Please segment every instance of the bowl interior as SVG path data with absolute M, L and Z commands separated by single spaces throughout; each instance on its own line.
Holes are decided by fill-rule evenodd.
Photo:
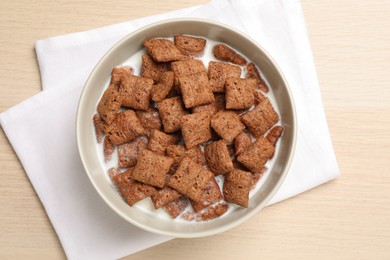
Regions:
M 214 22 L 196 19 L 173 19 L 147 26 L 127 36 L 113 47 L 102 59 L 95 68 L 87 81 L 81 96 L 77 116 L 77 138 L 80 155 L 86 171 L 92 183 L 100 195 L 112 209 L 129 222 L 139 227 L 152 232 L 177 237 L 197 237 L 215 234 L 236 226 L 253 215 L 265 206 L 278 189 L 286 175 L 290 165 L 295 145 L 296 133 L 296 120 L 292 98 L 286 82 L 276 65 L 265 51 L 252 40 L 236 30 Z M 159 217 L 155 214 L 149 214 L 136 207 L 129 207 L 123 200 L 107 179 L 104 166 L 98 158 L 92 117 L 96 112 L 96 106 L 106 86 L 113 67 L 121 64 L 133 54 L 141 50 L 143 40 L 158 37 L 171 37 L 176 34 L 188 34 L 226 43 L 246 56 L 259 67 L 273 91 L 285 131 L 279 143 L 279 149 L 269 174 L 261 186 L 250 199 L 248 208 L 238 208 L 222 217 L 210 221 L 200 222 L 188 222 L 172 220 Z

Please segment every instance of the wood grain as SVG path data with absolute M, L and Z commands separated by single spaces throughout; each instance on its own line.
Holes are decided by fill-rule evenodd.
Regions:
M 390 30 L 390 1 L 343 0 L 319 1 L 302 0 L 302 4 L 311 42 L 325 110 L 337 158 L 342 175 L 336 180 L 266 209 L 237 228 L 216 236 L 196 239 L 177 239 L 126 257 L 126 259 L 198 259 L 206 257 L 214 259 L 335 259 L 390 259 L 390 98 Z M 204 3 L 204 0 L 130 1 L 23 1 L 0 1 L 0 113 L 40 91 L 39 71 L 33 47 L 36 40 L 62 34 L 79 31 Z M 64 259 L 65 255 L 42 206 L 2 130 L 0 138 L 0 259 Z

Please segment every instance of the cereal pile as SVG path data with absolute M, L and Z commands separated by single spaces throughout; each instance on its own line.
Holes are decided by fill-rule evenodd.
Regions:
M 162 208 L 175 219 L 190 205 L 194 211 L 183 213 L 183 218 L 190 220 L 208 220 L 224 215 L 230 202 L 248 208 L 249 193 L 263 174 L 266 162 L 273 157 L 277 140 L 282 135 L 283 127 L 277 125 L 279 116 L 264 93 L 268 92 L 268 88 L 255 65 L 224 44 L 218 44 L 213 47 L 213 55 L 217 60 L 209 62 L 207 69 L 201 60 L 195 58 L 203 54 L 206 44 L 206 39 L 184 35 L 176 35 L 173 41 L 166 39 L 152 39 L 143 41 L 147 52 L 142 57 L 142 67 L 140 76 L 133 75 L 133 68 L 124 66 L 113 68 L 111 81 L 97 106 L 97 113 L 93 117 L 97 142 L 103 142 L 105 160 L 110 161 L 116 148 L 118 155 L 118 167 L 109 169 L 108 173 L 124 199 L 130 206 L 150 196 L 156 210 Z M 214 177 L 219 175 L 224 176 L 222 190 Z M 243 67 L 245 71 L 245 78 L 241 78 Z

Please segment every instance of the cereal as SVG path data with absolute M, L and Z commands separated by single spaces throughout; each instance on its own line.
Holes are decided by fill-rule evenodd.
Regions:
M 174 82 L 174 75 L 172 71 L 165 71 L 167 72 L 162 72 L 159 77 L 156 85 L 154 85 L 151 91 L 151 97 L 153 101 L 157 102 L 161 101 L 165 98 L 166 98 L 169 93 L 170 92 Z
M 112 75 L 110 85 L 114 85 L 118 87 L 119 87 L 120 84 L 122 79 L 129 76 L 133 74 L 133 70 L 131 67 L 125 66 L 116 66 L 118 67 L 114 67 L 111 74 Z
M 249 109 L 254 103 L 254 93 L 256 86 L 256 81 L 253 79 L 247 79 L 233 78 L 231 77 L 226 79 L 226 109 Z
M 274 126 L 269 132 L 266 136 L 266 138 L 274 147 L 276 144 L 276 143 L 282 134 L 284 130 L 285 129 L 281 126 Z
M 185 106 L 187 109 L 202 105 L 208 104 L 214 101 L 214 96 L 209 85 L 209 81 L 206 72 L 199 72 L 192 74 L 188 75 L 179 77 L 180 90 L 183 96 L 183 99 Z
M 185 111 L 183 103 L 181 98 L 179 97 L 172 97 L 174 98 L 165 99 L 162 101 L 158 103 L 158 110 L 159 110 L 162 121 L 163 127 L 165 132 L 170 133 L 180 130 L 180 127 L 181 117 L 189 113 Z
M 267 142 L 269 141 L 262 136 L 261 136 L 250 146 L 240 154 L 237 158 L 237 160 L 247 167 L 251 172 L 255 172 L 262 169 L 265 164 L 270 158 L 273 154 L 275 149 L 274 148 L 271 143 Z
M 137 181 L 157 187 L 162 188 L 165 184 L 165 179 L 168 172 L 174 160 L 170 158 L 145 149 L 140 154 L 132 176 Z
M 206 72 L 206 69 L 202 61 L 195 59 L 190 59 L 188 60 L 187 60 L 172 62 L 171 66 L 174 73 L 175 79 L 175 85 L 179 87 L 179 79 L 180 77 L 189 75 L 194 74 L 200 72 Z
M 211 120 L 211 124 L 212 128 L 216 131 L 218 135 L 222 137 L 225 141 L 230 142 L 232 142 L 237 135 L 244 130 L 245 127 L 240 120 L 239 116 L 234 112 L 230 111 L 221 111 L 216 114 L 216 116 L 215 114 Z
M 266 98 L 267 100 L 267 97 L 259 91 L 255 91 L 254 93 L 255 103 L 258 103 L 256 104 L 263 102 Z
M 216 205 L 212 205 L 204 209 L 200 212 L 196 218 L 197 221 L 205 221 L 209 220 L 222 216 L 227 211 L 228 207 L 228 205 L 224 204 L 218 204 Z
M 223 194 L 226 201 L 239 205 L 246 208 L 248 207 L 249 194 L 250 188 L 252 184 L 252 173 L 236 169 L 234 170 L 227 174 L 225 180 L 223 187 Z
M 146 40 L 142 43 L 147 50 L 153 59 L 157 62 L 165 62 L 181 60 L 189 59 L 189 57 L 181 53 L 179 49 L 172 43 L 172 41 L 165 39 L 153 39 L 149 40 Z
M 119 109 L 122 104 L 122 100 L 123 98 L 118 89 L 116 85 L 110 85 L 106 90 L 103 95 L 97 106 L 97 111 L 101 118 L 109 125 L 112 123 Z
M 249 147 L 252 143 L 250 135 L 245 131 L 243 131 L 235 138 L 234 142 L 235 146 L 235 154 L 239 155 L 240 154 Z
M 118 168 L 125 168 L 132 167 L 136 165 L 139 153 L 147 147 L 148 143 L 149 142 L 147 137 L 143 136 L 140 136 L 128 143 L 123 144 L 119 146 L 118 147 Z
M 115 146 L 110 140 L 108 136 L 107 135 L 104 139 L 103 147 L 105 162 L 107 162 L 111 160 L 113 152 L 115 151 Z
M 213 47 L 213 53 L 215 57 L 224 61 L 226 61 L 239 65 L 244 65 L 247 63 L 245 59 L 240 55 L 237 53 L 232 49 L 226 45 L 224 44 L 219 44 Z
M 154 129 L 161 130 L 162 126 L 162 124 L 160 116 L 157 109 L 153 108 L 154 107 L 149 107 L 147 111 L 142 111 L 140 110 L 136 111 L 137 116 L 141 124 L 144 128 L 146 132 L 147 136 L 150 136 L 151 131 Z
M 174 159 L 174 165 L 177 165 L 176 166 L 182 161 L 184 157 L 188 157 L 189 158 L 195 162 L 201 165 L 205 165 L 206 163 L 205 157 L 203 152 L 202 151 L 199 146 L 195 146 L 190 149 L 186 149 L 184 146 L 180 145 L 169 145 L 166 149 L 166 155 Z
M 142 126 L 136 114 L 133 110 L 126 110 L 117 114 L 111 125 L 109 127 L 107 133 L 112 143 L 119 145 L 124 143 L 129 142 L 136 138 L 138 136 L 147 134 L 145 130 Z
M 149 107 L 150 103 L 150 97 L 151 93 L 150 93 L 153 86 L 153 79 L 145 78 L 137 76 L 129 75 L 131 76 L 125 78 L 121 83 L 120 89 L 120 93 L 122 97 L 122 106 L 130 107 L 130 108 L 142 110 L 146 111 Z
M 200 198 L 197 202 L 191 201 L 192 206 L 194 210 L 196 213 L 223 199 L 223 197 L 219 187 L 215 179 L 216 178 L 211 178 L 207 184 Z
M 215 175 L 224 174 L 225 174 L 233 170 L 233 164 L 229 154 L 228 148 L 225 141 L 223 140 L 218 140 L 220 141 L 213 142 L 209 144 L 205 147 L 205 157 L 209 168 Z
M 247 73 L 246 74 L 246 78 L 251 79 L 255 79 L 257 83 L 258 88 L 264 92 L 268 92 L 268 88 L 265 82 L 262 78 L 258 70 L 254 64 L 253 63 L 249 63 L 246 68 Z
M 191 56 L 196 56 L 202 54 L 206 45 L 206 40 L 202 38 L 195 37 L 183 35 L 175 35 L 174 38 L 174 43 L 175 45 L 183 54 Z
M 161 155 L 164 155 L 167 147 L 170 145 L 175 144 L 178 142 L 178 138 L 175 137 L 164 133 L 155 129 L 155 130 L 152 131 L 150 138 L 150 140 L 148 145 L 148 149 Z
M 208 75 L 210 83 L 210 86 L 213 92 L 225 92 L 225 83 L 226 79 L 230 77 L 239 78 L 241 74 L 241 68 L 237 66 L 222 62 L 211 61 L 209 62 L 208 71 Z
M 93 118 L 93 122 L 95 130 L 96 139 L 99 144 L 101 142 L 106 131 L 108 126 L 101 120 L 101 118 L 98 114 L 94 114 Z
M 203 143 L 211 139 L 210 124 L 211 116 L 206 112 L 201 112 L 197 113 L 183 116 L 181 120 L 181 129 L 183 138 L 187 149 L 189 149 L 195 146 Z
M 176 218 L 178 216 L 186 209 L 189 204 L 188 199 L 184 196 L 182 196 L 177 199 L 163 206 L 163 208 L 172 218 Z
M 153 79 L 154 83 L 157 83 L 161 73 L 167 71 L 171 70 L 171 66 L 169 62 L 163 63 L 159 63 L 155 62 L 151 56 L 147 54 L 143 54 L 145 55 L 142 55 L 142 59 L 141 76 L 147 78 Z
M 177 199 L 181 196 L 181 194 L 175 190 L 167 186 L 157 191 L 151 198 L 155 208 L 157 209 L 162 207 L 171 202 Z

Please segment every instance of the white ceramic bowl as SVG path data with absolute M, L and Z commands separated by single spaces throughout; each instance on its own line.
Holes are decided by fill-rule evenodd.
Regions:
M 77 141 L 81 159 L 91 182 L 99 194 L 110 207 L 125 220 L 145 230 L 156 233 L 176 237 L 201 237 L 215 234 L 225 231 L 238 225 L 260 211 L 277 191 L 288 173 L 295 147 L 297 127 L 295 111 L 292 97 L 286 81 L 277 65 L 261 46 L 244 34 L 230 27 L 212 21 L 190 18 L 166 20 L 146 26 L 128 35 L 109 50 L 96 66 L 89 77 L 82 92 L 77 113 Z M 143 40 L 158 37 L 171 37 L 176 34 L 188 34 L 226 43 L 246 56 L 259 67 L 269 84 L 274 96 L 281 118 L 281 122 L 285 128 L 284 134 L 278 143 L 279 149 L 275 156 L 273 165 L 259 187 L 251 195 L 248 208 L 238 207 L 226 214 L 211 221 L 197 222 L 180 221 L 167 218 L 161 218 L 158 214 L 154 214 L 136 207 L 131 207 L 126 204 L 107 177 L 104 163 L 99 159 L 92 118 L 96 111 L 97 104 L 108 83 L 113 67 L 121 64 L 133 54 L 141 50 Z

